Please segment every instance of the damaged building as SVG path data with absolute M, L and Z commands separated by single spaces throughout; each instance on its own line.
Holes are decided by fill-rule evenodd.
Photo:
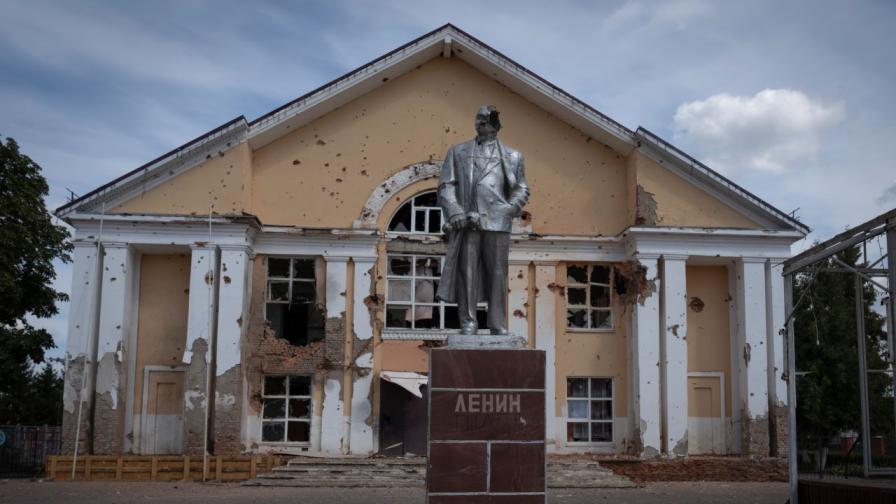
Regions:
M 485 102 L 496 105 L 506 124 L 500 138 L 524 153 L 532 198 L 513 229 L 507 315 L 510 330 L 547 354 L 547 439 L 550 452 L 628 453 L 642 456 L 704 454 L 782 455 L 786 445 L 786 389 L 784 380 L 782 261 L 808 228 L 645 129 L 629 130 L 454 26 L 445 25 L 253 121 L 239 117 L 59 208 L 55 214 L 74 227 L 74 275 L 71 297 L 64 404 L 64 451 L 99 454 L 228 454 L 270 452 L 400 455 L 425 451 L 427 352 L 459 326 L 456 306 L 435 299 L 446 245 L 435 191 L 442 157 L 451 145 L 472 137 L 474 112 Z

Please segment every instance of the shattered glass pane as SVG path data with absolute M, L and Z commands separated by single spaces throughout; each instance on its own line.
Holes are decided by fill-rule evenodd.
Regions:
M 311 259 L 295 259 L 293 265 L 293 278 L 309 279 L 312 280 L 315 278 L 315 262 Z
M 608 378 L 591 378 L 591 398 L 612 398 L 612 380 Z
M 309 407 L 310 401 L 307 399 L 289 399 L 289 418 L 309 418 Z
M 423 329 L 438 328 L 441 318 L 441 307 L 437 306 L 423 306 L 417 305 L 414 310 L 414 327 Z
M 279 282 L 270 281 L 269 284 L 269 300 L 274 301 L 288 301 L 289 289 L 289 282 Z
M 286 406 L 285 399 L 271 399 L 264 399 L 263 414 L 263 418 L 268 419 L 272 419 L 285 418 L 286 413 L 285 404 Z
M 567 305 L 577 305 L 582 306 L 586 305 L 586 290 L 583 288 L 567 288 Z
M 309 430 L 310 424 L 307 422 L 299 421 L 297 422 L 289 422 L 287 437 L 287 442 L 309 442 Z
M 591 420 L 612 420 L 612 401 L 591 401 Z
M 264 395 L 270 396 L 275 395 L 286 395 L 286 380 L 284 376 L 266 376 L 264 383 Z
M 269 442 L 282 442 L 284 439 L 285 427 L 283 422 L 263 422 L 262 427 L 262 440 Z
M 567 397 L 582 398 L 588 398 L 588 379 L 584 378 L 567 378 Z
M 402 205 L 398 210 L 390 222 L 389 227 L 389 231 L 405 232 L 409 231 L 411 226 L 411 204 L 409 202 Z
M 588 423 L 567 423 L 567 440 L 571 442 L 589 442 Z
M 442 224 L 441 219 L 441 210 L 429 210 L 429 227 L 428 232 L 434 234 L 441 233 Z
M 388 280 L 388 301 L 392 302 L 400 301 L 411 302 L 411 280 Z
M 585 266 L 569 265 L 567 268 L 567 283 L 587 284 L 587 267 Z
M 315 301 L 316 295 L 316 288 L 314 282 L 300 281 L 294 281 L 292 287 L 292 303 L 298 303 L 311 302 Z
M 585 401 L 568 401 L 568 418 L 573 419 L 588 419 L 588 403 Z
M 591 442 L 612 442 L 612 423 L 607 422 L 591 423 Z
M 596 283 L 609 284 L 610 274 L 610 268 L 606 266 L 593 266 L 590 281 Z
M 576 328 L 587 328 L 587 322 L 586 317 L 587 311 L 583 309 L 578 310 L 567 310 L 567 327 Z
M 388 275 L 398 275 L 402 276 L 409 275 L 411 271 L 411 257 L 403 256 L 393 256 L 389 258 L 389 262 Z
M 417 257 L 415 269 L 417 276 L 428 277 L 440 277 L 441 263 L 440 258 L 434 257 Z
M 417 206 L 425 206 L 434 207 L 438 206 L 438 200 L 436 191 L 432 191 L 416 196 L 414 203 Z
M 414 231 L 424 233 L 426 232 L 426 210 L 421 210 L 419 209 L 415 211 Z
M 592 307 L 603 307 L 605 308 L 610 306 L 610 294 L 609 287 L 592 285 L 590 288 L 591 297 L 590 302 Z
M 268 277 L 289 278 L 290 274 L 290 260 L 281 258 L 268 258 Z
M 410 305 L 388 305 L 386 312 L 386 326 L 390 328 L 410 328 L 412 323 L 408 319 L 408 312 L 410 309 Z
M 289 383 L 290 395 L 295 396 L 306 396 L 310 395 L 311 380 L 311 376 L 291 376 L 289 379 Z
M 612 329 L 612 323 L 611 312 L 608 310 L 596 310 L 591 312 L 591 327 L 599 329 Z

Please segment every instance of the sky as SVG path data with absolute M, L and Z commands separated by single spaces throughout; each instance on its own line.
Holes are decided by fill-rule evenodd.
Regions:
M 411 1 L 304 2 L 223 0 L 80 1 L 0 0 L 0 135 L 15 138 L 24 152 L 41 165 L 51 187 L 46 206 L 53 210 L 67 200 L 69 190 L 80 195 L 241 114 L 251 120 L 449 21 L 628 127 L 645 126 L 785 212 L 793 212 L 814 230 L 793 252 L 896 206 L 896 29 L 896 1 L 707 1 L 702 0 L 628 1 Z M 59 316 L 31 322 L 50 331 L 59 346 L 51 355 L 64 356 L 67 308 L 63 303 Z M 56 289 L 70 292 L 71 266 L 57 263 Z

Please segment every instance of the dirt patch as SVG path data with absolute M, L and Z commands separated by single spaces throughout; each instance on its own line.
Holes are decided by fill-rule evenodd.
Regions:
M 601 465 L 618 474 L 629 478 L 637 483 L 664 481 L 713 481 L 736 482 L 788 482 L 786 461 L 771 459 L 758 460 L 730 457 L 690 457 L 685 459 L 637 461 L 600 461 Z

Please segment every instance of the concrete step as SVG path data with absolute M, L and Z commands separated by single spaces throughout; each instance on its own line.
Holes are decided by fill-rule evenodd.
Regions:
M 242 484 L 246 486 L 325 487 L 420 487 L 424 486 L 426 466 L 424 458 L 402 459 L 387 459 L 335 458 L 331 459 L 293 458 L 287 465 L 274 468 L 273 472 L 262 474 Z M 636 486 L 632 481 L 600 466 L 598 462 L 560 462 L 550 461 L 547 468 L 548 488 L 624 488 Z

